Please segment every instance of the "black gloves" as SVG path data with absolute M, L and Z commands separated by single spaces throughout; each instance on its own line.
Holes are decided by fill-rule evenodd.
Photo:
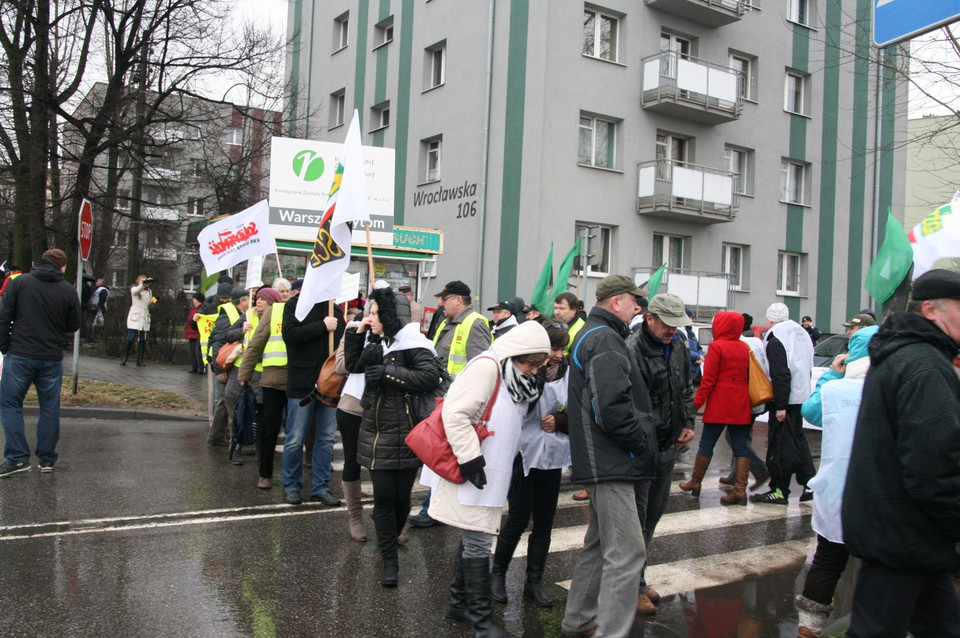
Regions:
M 482 489 L 487 482 L 484 470 L 485 460 L 482 455 L 474 459 L 458 466 L 463 476 L 478 489 Z
M 366 384 L 370 385 L 378 383 L 384 375 L 385 370 L 385 366 L 381 365 L 370 365 L 365 368 L 364 375 Z
M 365 346 L 359 357 L 359 363 L 364 368 L 380 365 L 383 363 L 383 351 L 378 339 L 378 343 L 370 343 Z

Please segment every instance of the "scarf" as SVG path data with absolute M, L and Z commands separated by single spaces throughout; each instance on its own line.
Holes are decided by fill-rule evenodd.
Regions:
M 521 374 L 513 363 L 511 358 L 505 358 L 501 364 L 501 368 L 503 380 L 514 403 L 525 404 L 536 402 L 542 393 L 544 383 L 542 378 L 538 375 L 528 376 Z

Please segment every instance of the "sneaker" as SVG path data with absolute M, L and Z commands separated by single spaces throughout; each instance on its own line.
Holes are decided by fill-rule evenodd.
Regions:
M 241 452 L 240 448 L 235 448 L 230 454 L 230 462 L 235 465 L 242 465 L 245 463 L 241 457 Z
M 637 608 L 637 614 L 641 616 L 651 616 L 657 614 L 657 609 L 653 602 L 645 594 L 638 597 Z
M 42 473 L 52 473 L 54 470 L 54 461 L 42 460 L 39 463 L 39 471 Z
M 784 505 L 788 505 L 788 501 L 780 489 L 776 489 L 760 495 L 752 495 L 750 498 L 753 503 L 762 503 Z
M 31 469 L 29 462 L 18 462 L 7 460 L 0 466 L 0 478 L 7 477 L 17 473 L 25 472 Z
M 311 495 L 310 500 L 312 502 L 319 502 L 326 506 L 335 507 L 341 505 L 341 501 L 337 498 L 329 491 L 326 491 Z
M 585 489 L 580 491 L 573 494 L 572 499 L 576 501 L 582 501 L 589 500 L 588 492 Z
M 272 482 L 271 478 L 258 477 L 257 487 L 260 489 L 270 489 L 272 486 Z
M 809 488 L 805 487 L 799 499 L 800 502 L 805 502 L 812 501 L 814 497 L 814 492 Z
M 409 524 L 418 528 L 426 528 L 435 526 L 441 524 L 424 512 L 410 517 L 408 519 Z

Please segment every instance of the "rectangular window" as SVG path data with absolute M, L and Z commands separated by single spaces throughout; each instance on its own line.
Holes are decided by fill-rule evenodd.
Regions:
M 805 204 L 806 182 L 806 177 L 807 173 L 805 164 L 782 159 L 781 168 L 781 173 L 780 196 L 781 201 L 794 204 Z
M 445 84 L 446 45 L 445 41 L 425 49 L 424 90 L 428 90 Z
M 374 41 L 374 48 L 382 46 L 392 41 L 393 39 L 394 19 L 392 15 L 386 19 L 382 21 L 375 26 Z
M 610 271 L 610 256 L 612 227 L 587 223 L 577 223 L 575 227 L 576 231 L 575 239 L 581 236 L 581 232 L 588 230 L 591 237 L 584 239 L 583 250 L 588 252 L 587 257 L 587 269 L 585 274 L 583 271 L 580 254 L 575 257 L 573 267 L 574 274 L 578 273 L 589 275 L 606 276 Z M 596 257 L 592 258 L 590 253 L 594 253 Z
M 587 115 L 581 114 L 579 122 L 579 133 L 578 164 L 611 169 L 616 167 L 616 148 L 617 122 Z
M 796 72 L 788 71 L 785 76 L 784 109 L 789 112 L 804 115 L 808 114 L 806 106 L 807 93 L 806 88 L 807 76 Z
M 658 268 L 665 263 L 669 270 L 678 271 L 683 269 L 684 257 L 684 237 L 660 234 L 653 234 L 652 268 Z
M 729 67 L 739 72 L 738 81 L 738 96 L 745 100 L 756 100 L 757 91 L 756 82 L 756 77 L 757 57 L 731 52 L 729 58 Z
M 813 10 L 813 0 L 787 0 L 787 19 L 793 22 L 807 26 L 812 26 Z
M 203 216 L 203 199 L 199 198 L 192 198 L 188 198 L 187 207 L 187 214 L 195 216 Z
M 371 131 L 374 131 L 388 127 L 390 123 L 390 106 L 389 101 L 371 107 Z
M 748 247 L 741 245 L 723 243 L 721 250 L 721 272 L 728 276 L 732 290 L 740 290 L 746 286 L 745 277 L 744 258 Z
M 801 279 L 802 255 L 798 253 L 786 252 L 782 251 L 778 253 L 778 263 L 777 294 L 784 295 L 799 295 L 801 291 Z
M 346 12 L 334 19 L 333 43 L 334 45 L 334 53 L 348 47 L 349 21 L 349 12 Z
M 431 138 L 421 141 L 421 148 L 422 182 L 426 183 L 439 181 L 441 178 L 441 160 L 442 136 Z
M 201 159 L 191 158 L 192 173 L 194 177 L 202 177 L 204 173 L 204 161 Z
M 223 138 L 226 145 L 238 146 L 242 145 L 242 130 L 238 127 L 230 127 L 225 129 Z
M 735 192 L 739 194 L 751 194 L 753 191 L 753 180 L 752 176 L 753 172 L 753 151 L 751 150 L 730 146 L 726 146 L 724 153 L 724 169 L 733 174 Z
M 330 107 L 329 128 L 333 128 L 344 124 L 345 112 L 345 89 L 342 89 L 330 95 Z
M 585 56 L 593 57 L 614 62 L 618 61 L 618 36 L 619 22 L 618 18 L 603 13 L 597 9 L 585 8 L 584 15 L 582 52 Z

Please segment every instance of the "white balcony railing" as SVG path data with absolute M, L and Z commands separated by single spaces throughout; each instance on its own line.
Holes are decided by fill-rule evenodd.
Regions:
M 174 261 L 178 261 L 178 251 L 173 248 L 143 248 L 143 257 L 148 260 Z
M 661 159 L 641 163 L 638 167 L 638 212 L 665 211 L 675 211 L 685 214 L 694 214 L 707 217 L 732 219 L 735 215 L 739 201 L 735 188 L 736 176 L 731 172 L 670 160 Z
M 645 107 L 668 101 L 707 111 L 715 112 L 718 116 L 733 119 L 739 117 L 742 101 L 739 88 L 741 83 L 740 74 L 737 70 L 680 54 L 674 51 L 665 51 L 643 58 L 643 103 Z

